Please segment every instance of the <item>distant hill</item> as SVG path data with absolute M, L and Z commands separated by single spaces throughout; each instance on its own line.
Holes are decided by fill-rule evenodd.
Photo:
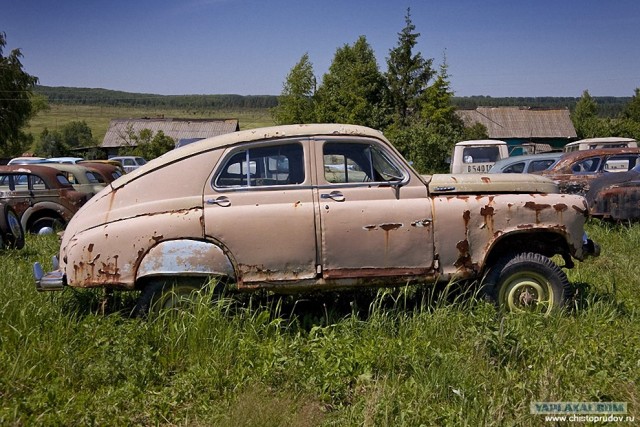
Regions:
M 36 86 L 35 92 L 46 96 L 51 104 L 145 107 L 187 108 L 194 109 L 200 108 L 213 109 L 268 109 L 276 106 L 279 98 L 274 95 L 252 95 L 246 96 L 229 94 L 215 95 L 163 95 L 125 92 L 96 88 L 85 88 Z M 462 109 L 473 109 L 479 106 L 491 107 L 496 106 L 514 106 L 552 108 L 566 108 L 573 109 L 579 98 L 567 97 L 506 97 L 473 96 L 469 97 L 454 97 L 453 102 L 456 107 Z M 616 117 L 632 97 L 592 97 L 598 104 L 600 117 Z

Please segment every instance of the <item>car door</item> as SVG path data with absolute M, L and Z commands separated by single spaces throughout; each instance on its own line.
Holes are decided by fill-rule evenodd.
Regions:
M 316 144 L 317 185 L 320 218 L 322 270 L 325 279 L 420 275 L 432 272 L 434 261 L 432 218 L 432 207 L 426 186 L 392 151 L 375 140 L 360 139 L 329 138 Z
M 231 256 L 240 274 L 237 278 L 239 285 L 255 282 L 310 279 L 316 276 L 317 255 L 313 195 L 309 170 L 308 141 L 292 139 L 283 141 L 257 143 L 227 149 L 204 189 L 205 234 L 223 245 Z

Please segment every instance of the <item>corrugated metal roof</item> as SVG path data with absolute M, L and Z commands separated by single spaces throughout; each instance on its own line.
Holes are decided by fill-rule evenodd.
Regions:
M 504 139 L 509 138 L 578 138 L 570 116 L 568 109 L 541 109 L 525 107 L 479 107 L 474 110 L 460 110 L 456 112 L 467 126 L 480 123 L 486 127 L 490 138 Z
M 145 129 L 151 130 L 154 135 L 159 131 L 172 138 L 176 141 L 183 139 L 199 138 L 201 139 L 233 132 L 239 130 L 239 124 L 237 119 L 179 119 L 165 118 L 149 119 L 145 118 L 143 119 L 115 119 L 111 120 L 109 127 L 102 142 L 101 147 L 106 148 L 118 147 L 124 145 L 128 139 L 129 132 L 132 131 L 136 134 Z

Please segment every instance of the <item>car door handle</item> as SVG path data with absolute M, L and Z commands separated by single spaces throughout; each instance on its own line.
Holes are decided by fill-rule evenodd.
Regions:
M 339 191 L 333 191 L 329 193 L 322 193 L 320 197 L 323 199 L 330 199 L 334 200 L 338 202 L 342 202 L 346 200 L 343 194 Z
M 208 199 L 207 198 L 206 203 L 210 205 L 217 205 L 223 207 L 227 207 L 231 205 L 231 203 L 228 197 L 224 196 L 221 196 L 214 199 Z

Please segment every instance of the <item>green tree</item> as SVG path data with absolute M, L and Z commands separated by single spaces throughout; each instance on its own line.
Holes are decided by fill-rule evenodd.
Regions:
M 39 142 L 37 143 L 35 151 L 37 155 L 45 157 L 54 157 L 75 155 L 72 149 L 92 147 L 96 145 L 95 141 L 93 138 L 91 129 L 85 121 L 72 121 L 62 126 L 59 131 L 51 131 L 45 128 L 41 134 Z
M 35 150 L 36 155 L 44 157 L 59 157 L 67 155 L 68 151 L 68 146 L 63 141 L 61 133 L 55 130 L 51 131 L 46 127 L 40 134 L 40 138 Z
M 290 71 L 283 86 L 282 92 L 278 99 L 278 106 L 273 109 L 273 114 L 276 124 L 282 124 L 309 123 L 315 121 L 315 112 L 314 97 L 316 86 L 316 81 L 313 70 L 313 66 L 309 59 L 308 53 L 305 53 L 297 64 Z
M 32 102 L 32 89 L 38 81 L 38 78 L 28 74 L 24 71 L 20 59 L 22 55 L 20 49 L 13 49 L 8 56 L 4 56 L 4 49 L 6 45 L 6 36 L 5 32 L 0 32 L 0 154 L 7 156 L 19 155 L 32 140 L 23 132 L 23 128 L 37 111 L 37 104 Z
M 604 136 L 599 134 L 601 132 L 602 126 L 598 117 L 598 106 L 595 100 L 591 96 L 587 90 L 585 90 L 580 99 L 576 104 L 575 108 L 571 116 L 577 134 L 579 138 L 584 138 L 602 136 Z
M 398 43 L 396 47 L 391 49 L 387 61 L 388 70 L 385 75 L 389 91 L 390 100 L 394 113 L 394 120 L 399 127 L 408 126 L 419 112 L 420 100 L 434 74 L 432 67 L 433 59 L 425 59 L 420 52 L 413 53 L 420 33 L 415 33 L 415 25 L 411 22 L 410 9 L 406 10 L 405 21 L 406 25 L 398 35 Z
M 433 84 L 426 89 L 420 100 L 420 117 L 429 125 L 441 126 L 446 125 L 452 125 L 461 129 L 464 127 L 462 121 L 455 113 L 456 109 L 452 102 L 452 99 L 454 94 L 450 86 L 448 71 L 448 66 L 445 58 L 443 61 L 436 79 Z
M 333 123 L 347 123 L 363 125 L 381 129 L 385 128 L 389 123 L 387 103 L 387 90 L 385 80 L 379 69 L 372 49 L 364 36 L 360 36 L 353 46 L 346 45 L 337 50 L 328 72 L 323 77 L 322 83 L 317 91 L 317 119 L 322 122 Z
M 175 148 L 175 140 L 169 136 L 165 135 L 163 131 L 159 131 L 154 135 L 153 131 L 149 129 L 143 129 L 136 134 L 130 127 L 125 138 L 126 144 L 121 147 L 119 155 L 130 155 L 141 156 L 148 160 L 158 157 Z
M 623 118 L 632 120 L 636 122 L 640 123 L 640 88 L 636 88 L 635 93 L 631 100 L 625 107 L 622 114 Z

